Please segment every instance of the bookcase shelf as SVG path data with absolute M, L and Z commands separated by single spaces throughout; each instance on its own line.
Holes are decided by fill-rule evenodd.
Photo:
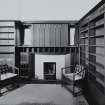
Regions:
M 80 44 L 80 46 L 88 46 L 88 44 Z
M 15 28 L 15 26 L 0 26 L 0 28 Z
M 104 54 L 97 53 L 93 53 L 87 52 L 81 51 L 83 52 L 79 52 L 81 53 L 90 55 L 97 56 L 104 57 Z
M 0 54 L 16 54 L 13 52 L 0 52 Z
M 85 39 L 89 37 L 87 36 L 83 37 L 80 37 L 80 39 Z
M 88 67 L 88 70 L 91 75 L 92 73 L 92 76 L 93 78 L 90 77 L 91 81 L 93 80 L 91 79 L 95 79 L 93 81 L 99 85 L 96 85 L 102 87 L 104 90 L 101 89 L 101 91 L 104 91 L 104 95 L 105 95 L 105 84 L 103 88 L 103 85 L 105 82 L 105 66 L 104 62 L 105 54 L 105 13 L 98 15 L 94 18 L 92 20 L 90 15 L 90 19 L 88 19 L 89 17 L 87 19 L 87 15 L 83 20 L 81 20 L 79 24 L 80 24 L 79 29 L 80 29 L 79 36 L 80 36 L 79 39 L 80 45 L 79 43 L 80 47 L 80 64 L 85 65 L 89 66 Z M 102 80 L 101 81 L 101 82 L 98 81 Z
M 96 29 L 104 27 L 104 23 L 90 27 L 90 29 Z
M 80 32 L 80 33 L 84 33 L 88 32 L 88 29 L 81 31 Z
M 104 35 L 97 35 L 93 36 L 93 35 L 88 37 L 93 38 L 97 38 L 104 37 Z
M 0 38 L 0 40 L 14 40 L 14 38 Z
M 104 65 L 103 65 L 98 62 L 93 62 L 95 63 L 91 62 L 88 58 L 81 58 L 82 60 L 87 61 L 92 65 L 96 67 L 98 67 L 104 69 L 105 68 Z
M 0 34 L 3 33 L 1 34 L 5 33 L 3 34 L 9 34 L 10 33 L 14 34 L 14 32 L 0 32 Z
M 91 46 L 94 47 L 99 47 L 104 48 L 104 45 L 89 45 L 91 48 Z

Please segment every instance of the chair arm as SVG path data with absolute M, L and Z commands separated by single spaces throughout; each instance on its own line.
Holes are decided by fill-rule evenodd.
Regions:
M 64 70 L 68 68 L 73 67 L 75 65 L 71 65 L 67 67 L 63 67 L 62 69 Z

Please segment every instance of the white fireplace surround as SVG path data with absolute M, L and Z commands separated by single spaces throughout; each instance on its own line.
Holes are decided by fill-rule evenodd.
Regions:
M 46 62 L 56 62 L 56 79 L 61 79 L 61 68 L 64 67 L 65 67 L 65 55 L 47 55 L 35 54 L 35 75 L 38 76 L 38 79 L 42 79 L 43 81 L 44 77 L 44 67 L 43 63 Z

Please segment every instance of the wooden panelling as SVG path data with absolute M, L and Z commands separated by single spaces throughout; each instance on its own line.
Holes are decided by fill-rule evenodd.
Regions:
M 45 46 L 49 47 L 50 45 L 50 25 L 49 24 L 45 24 Z
M 96 52 L 97 54 L 101 54 L 104 55 L 104 48 L 98 47 L 96 47 Z
M 33 46 L 40 47 L 45 47 L 43 46 L 48 47 L 59 47 L 68 46 L 68 24 L 33 24 L 33 29 L 32 27 L 33 33 L 33 38 L 32 36 Z
M 13 40 L 0 40 L 0 45 L 14 45 L 15 43 L 15 41 Z
M 34 24 L 33 27 L 33 46 L 37 46 L 35 47 L 39 46 L 39 37 L 40 39 L 39 34 L 40 30 L 39 32 L 40 25 L 38 24 Z
M 100 28 L 96 30 L 96 36 L 99 35 L 104 35 L 104 28 Z
M 13 22 L 6 21 L 8 22 L 4 21 L 0 21 L 0 26 L 4 26 L 5 27 L 10 26 L 14 26 L 16 24 Z
M 11 22 L 12 21 L 0 21 L 0 59 L 4 59 L 9 60 L 10 63 L 12 64 L 16 63 L 14 62 L 15 60 L 15 21 Z
M 84 25 L 90 21 L 94 20 L 95 19 L 101 15 L 105 12 L 105 4 L 104 0 L 103 0 L 96 6 L 88 13 L 80 20 L 81 22 L 82 27 Z
M 58 47 L 62 46 L 60 45 L 61 41 L 61 39 L 60 41 L 61 37 L 60 35 L 61 33 L 61 25 L 59 24 L 57 24 L 55 29 L 56 39 L 55 37 L 56 43 L 55 45 Z
M 7 28 L 1 27 L 0 29 L 0 33 L 4 32 L 4 33 L 8 32 L 12 32 L 10 33 L 14 32 L 14 28 Z
M 56 33 L 55 35 L 56 30 L 55 29 L 55 25 L 51 24 L 50 27 L 50 46 L 54 47 L 55 46 L 55 42 L 56 40 L 55 41 L 56 35 L 55 37 Z
M 45 36 L 46 30 L 45 29 L 45 25 L 41 24 L 40 25 L 40 30 L 39 28 L 40 32 L 40 37 L 39 35 L 40 39 L 39 37 L 40 41 L 39 40 L 40 44 L 41 45 L 38 45 L 44 47 L 45 45 Z M 46 34 L 46 36 L 47 36 L 47 35 Z
M 4 46 L 6 47 L 2 46 L 0 48 L 0 52 L 14 52 L 16 50 L 14 49 L 16 48 L 12 47 Z
M 14 59 L 15 55 L 14 57 L 14 54 L 0 54 L 0 59 L 3 58 L 5 59 L 8 58 L 6 59 L 10 58 Z
M 62 24 L 61 29 L 61 46 L 67 46 L 68 44 L 68 24 Z
M 89 92 L 90 95 L 95 94 L 93 93 L 97 94 L 96 93 L 100 94 L 100 98 L 101 97 L 105 96 L 105 17 L 104 13 L 105 9 L 105 3 L 104 1 L 102 0 L 95 8 L 84 17 L 80 20 L 80 26 L 79 26 L 81 30 L 80 31 L 80 48 L 81 46 L 80 53 L 80 60 L 81 64 L 87 64 L 89 73 L 88 78 L 88 82 L 89 90 L 86 92 Z M 101 103 L 101 99 L 96 97 L 93 95 L 94 101 L 97 100 L 97 105 L 104 105 L 105 101 L 102 100 L 103 102 Z M 95 90 L 90 86 L 90 82 L 93 83 L 96 90 Z M 89 33 L 86 35 L 88 35 L 86 38 L 85 33 Z M 102 4 L 103 2 L 104 2 L 104 4 Z M 95 91 L 97 90 L 98 92 Z
M 96 45 L 103 45 L 104 47 L 104 41 L 103 37 L 101 38 L 96 38 Z

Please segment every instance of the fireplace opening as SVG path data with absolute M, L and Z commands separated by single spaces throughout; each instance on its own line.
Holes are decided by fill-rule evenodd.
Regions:
M 56 80 L 56 62 L 44 62 L 44 79 L 47 80 Z

